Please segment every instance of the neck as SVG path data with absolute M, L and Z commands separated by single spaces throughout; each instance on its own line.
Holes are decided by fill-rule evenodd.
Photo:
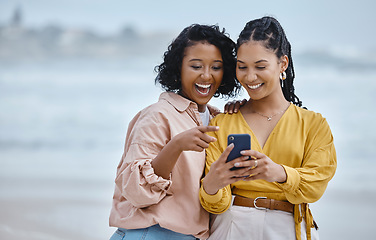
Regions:
M 290 103 L 283 97 L 278 97 L 280 98 L 273 98 L 275 99 L 269 98 L 265 98 L 258 100 L 254 100 L 250 99 L 247 103 L 246 105 L 249 112 L 256 112 L 261 113 L 267 115 L 272 115 L 279 111 L 280 111 L 288 107 Z
M 197 104 L 198 108 L 198 111 L 201 113 L 205 112 L 207 105 L 206 104 L 202 105 Z

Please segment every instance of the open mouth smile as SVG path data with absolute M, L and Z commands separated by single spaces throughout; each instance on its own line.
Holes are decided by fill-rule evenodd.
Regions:
M 208 95 L 211 88 L 212 84 L 203 84 L 195 83 L 195 85 L 196 91 L 203 95 Z

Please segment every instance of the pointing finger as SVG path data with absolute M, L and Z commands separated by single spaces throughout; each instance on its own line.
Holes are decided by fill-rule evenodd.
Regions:
M 219 129 L 219 127 L 217 126 L 199 126 L 198 129 L 199 131 L 204 132 L 202 133 L 209 132 L 218 131 Z

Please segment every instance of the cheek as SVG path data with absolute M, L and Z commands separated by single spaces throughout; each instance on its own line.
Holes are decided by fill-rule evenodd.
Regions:
M 223 78 L 223 72 L 215 72 L 213 75 L 216 81 L 219 82 L 217 81 L 221 82 Z
M 239 81 L 242 81 L 245 75 L 245 74 L 240 71 L 237 70 L 236 72 L 236 76 Z

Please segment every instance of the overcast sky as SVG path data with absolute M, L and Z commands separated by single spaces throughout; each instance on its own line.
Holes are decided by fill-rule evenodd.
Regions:
M 185 27 L 193 23 L 214 24 L 225 27 L 231 36 L 235 40 L 247 21 L 267 15 L 275 16 L 281 22 L 290 40 L 295 48 L 311 46 L 316 47 L 335 47 L 376 49 L 376 31 L 374 25 L 376 21 L 376 1 L 370 0 L 345 1 L 341 0 L 287 0 L 283 1 L 275 0 L 262 1 L 240 0 L 231 1 L 227 0 L 193 0 L 189 1 L 169 0 L 75 0 L 0 0 L 0 24 L 8 21 L 17 5 L 21 7 L 24 17 L 24 25 L 36 27 L 47 25 L 53 23 L 67 27 L 82 28 L 87 28 L 104 33 L 113 33 L 125 26 L 131 25 L 143 32 L 150 31 L 171 31 L 178 33 Z

